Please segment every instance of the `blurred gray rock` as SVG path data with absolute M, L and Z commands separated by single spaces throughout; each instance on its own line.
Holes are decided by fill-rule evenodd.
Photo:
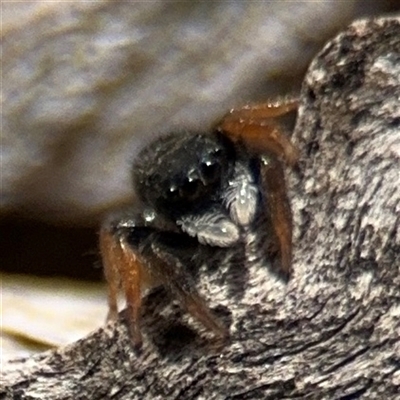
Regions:
M 157 135 L 173 129 L 206 129 L 232 106 L 261 99 L 288 88 L 287 84 L 302 72 L 312 56 L 325 40 L 354 17 L 363 2 L 209 2 L 169 3 L 162 1 L 145 2 L 63 2 L 3 3 L 2 57 L 3 77 L 2 118 L 2 179 L 1 210 L 3 215 L 10 211 L 52 221 L 73 221 L 92 220 L 106 209 L 130 199 L 132 195 L 129 179 L 131 161 L 144 144 Z

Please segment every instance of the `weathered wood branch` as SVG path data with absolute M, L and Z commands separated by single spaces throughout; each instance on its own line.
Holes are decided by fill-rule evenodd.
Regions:
M 288 176 L 295 226 L 294 276 L 287 285 L 272 277 L 267 268 L 255 267 L 246 272 L 244 291 L 239 302 L 234 293 L 217 283 L 219 271 L 200 282 L 201 290 L 214 306 L 224 305 L 226 320 L 230 322 L 232 336 L 230 344 L 220 348 L 195 335 L 202 327 L 198 326 L 192 331 L 179 307 L 160 308 L 157 296 L 166 295 L 160 292 L 148 298 L 144 321 L 145 345 L 141 356 L 133 352 L 124 321 L 103 327 L 87 337 L 67 347 L 3 365 L 0 399 L 194 399 L 301 399 L 399 399 L 400 384 L 400 18 L 387 18 L 378 20 L 357 22 L 327 45 L 312 63 L 303 85 L 299 114 L 293 138 L 302 154 L 299 168 Z

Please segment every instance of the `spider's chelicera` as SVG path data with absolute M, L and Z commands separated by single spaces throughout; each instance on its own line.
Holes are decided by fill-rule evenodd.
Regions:
M 296 100 L 288 100 L 281 103 L 248 106 L 232 111 L 209 133 L 173 133 L 162 137 L 153 142 L 140 153 L 133 168 L 134 188 L 140 200 L 137 206 L 127 211 L 109 216 L 103 224 L 100 235 L 100 244 L 109 291 L 109 320 L 117 317 L 117 295 L 120 288 L 124 290 L 127 302 L 131 336 L 135 346 L 140 348 L 142 341 L 140 326 L 140 309 L 143 293 L 150 288 L 163 285 L 176 297 L 188 312 L 219 337 L 227 337 L 229 331 L 210 310 L 205 299 L 199 294 L 191 271 L 210 261 L 210 256 L 214 263 L 226 258 L 227 254 L 240 247 L 245 232 L 261 220 L 270 225 L 268 240 L 260 241 L 261 253 L 267 256 L 273 247 L 279 256 L 281 271 L 289 277 L 291 269 L 291 215 L 286 193 L 282 162 L 292 166 L 296 162 L 297 152 L 280 129 L 276 118 L 296 108 Z M 264 229 L 259 223 L 256 229 Z

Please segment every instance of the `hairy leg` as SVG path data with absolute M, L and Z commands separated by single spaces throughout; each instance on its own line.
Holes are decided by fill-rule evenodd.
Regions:
M 229 137 L 235 142 L 239 141 L 243 141 L 250 150 L 259 153 L 271 153 L 284 161 L 291 166 L 295 164 L 298 158 L 298 154 L 297 150 L 283 132 L 282 128 L 275 119 L 297 109 L 298 104 L 296 100 L 292 99 L 281 102 L 252 105 L 248 105 L 238 109 L 232 109 L 217 126 L 217 130 L 222 132 Z
M 119 266 L 122 261 L 122 252 L 119 241 L 106 229 L 102 228 L 100 232 L 99 242 L 105 276 L 108 288 L 108 303 L 109 309 L 108 311 L 107 320 L 116 320 L 118 313 L 118 306 L 117 302 L 118 294 L 121 285 L 120 268 Z
M 141 345 L 142 339 L 140 328 L 140 319 L 141 297 L 142 287 L 144 283 L 142 274 L 143 268 L 142 264 L 137 256 L 128 244 L 126 240 L 126 233 L 123 231 L 110 232 L 106 227 L 102 227 L 100 234 L 100 248 L 102 256 L 105 274 L 108 285 L 108 300 L 109 308 L 107 320 L 116 320 L 118 313 L 118 307 L 117 303 L 119 291 L 122 285 L 125 293 L 128 311 L 129 327 L 133 343 L 138 349 Z
M 276 118 L 284 115 L 292 111 L 295 111 L 298 107 L 298 100 L 295 98 L 284 98 L 275 102 L 271 102 L 255 104 L 246 105 L 240 108 L 236 109 L 232 109 L 226 117 L 227 118 L 231 116 L 236 119 L 244 118 L 248 119 L 265 119 Z
M 228 330 L 211 311 L 206 302 L 197 290 L 195 283 L 192 277 L 187 271 L 186 260 L 179 255 L 179 253 L 174 246 L 169 245 L 164 241 L 165 233 L 161 233 L 160 236 L 153 241 L 152 246 L 153 251 L 159 262 L 152 263 L 152 267 L 156 271 L 152 272 L 162 277 L 165 285 L 176 296 L 183 307 L 196 319 L 203 324 L 206 328 L 210 330 L 219 338 L 225 338 L 229 336 Z M 167 241 L 170 242 L 170 237 Z
M 291 272 L 292 250 L 292 216 L 289 201 L 286 192 L 285 178 L 283 168 L 280 162 L 266 156 L 261 158 L 261 178 L 264 196 L 266 197 L 266 202 L 278 245 L 280 256 L 280 260 L 282 272 L 288 277 Z
M 197 290 L 193 278 L 188 271 L 188 264 L 192 262 L 193 254 L 200 251 L 198 241 L 180 233 L 160 230 L 157 218 L 152 222 L 153 226 L 144 226 L 142 215 L 133 215 L 133 216 L 105 223 L 100 233 L 100 244 L 106 277 L 108 282 L 109 306 L 108 318 L 113 319 L 117 318 L 117 295 L 121 285 L 124 290 L 126 299 L 130 333 L 134 345 L 138 350 L 142 344 L 142 338 L 140 326 L 140 315 L 142 300 L 142 294 L 145 289 L 160 285 L 166 287 L 179 301 L 184 309 L 221 339 L 228 336 L 228 331 L 218 319 L 213 314 Z

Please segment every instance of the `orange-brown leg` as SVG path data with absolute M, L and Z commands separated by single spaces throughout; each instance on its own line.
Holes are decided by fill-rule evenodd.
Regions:
M 296 109 L 298 104 L 296 100 L 290 100 L 280 103 L 267 103 L 256 105 L 248 105 L 242 108 L 231 110 L 218 125 L 217 129 L 225 134 L 235 142 L 239 141 L 243 141 L 249 149 L 258 153 L 271 153 L 283 160 L 289 165 L 293 166 L 297 162 L 298 156 L 297 150 L 291 143 L 282 131 L 282 129 L 276 120 L 276 118 Z
M 141 287 L 142 283 L 142 265 L 123 237 L 119 237 L 110 233 L 107 229 L 103 228 L 100 233 L 100 246 L 104 267 L 105 274 L 108 285 L 108 298 L 109 310 L 107 318 L 108 320 L 117 318 L 118 313 L 117 296 L 122 282 L 125 293 L 128 310 L 129 328 L 134 345 L 139 348 L 142 343 L 142 338 L 140 328 Z
M 180 301 L 191 315 L 200 322 L 208 329 L 212 331 L 219 338 L 227 338 L 229 334 L 228 330 L 218 319 L 210 310 L 201 296 L 197 294 L 185 292 L 180 294 Z
M 238 121 L 224 123 L 221 125 L 223 132 L 229 136 L 234 142 L 242 140 L 251 151 L 262 154 L 272 154 L 281 159 L 290 166 L 294 166 L 298 159 L 298 153 L 296 149 L 285 135 L 281 133 L 281 128 L 276 124 L 270 124 L 268 125 L 259 121 L 253 122 L 247 122 Z
M 236 142 L 241 141 L 253 152 L 266 155 L 262 158 L 261 175 L 263 190 L 268 208 L 280 253 L 282 271 L 287 275 L 291 273 L 292 244 L 292 219 L 290 207 L 286 192 L 283 168 L 279 161 L 268 155 L 277 157 L 292 167 L 298 160 L 298 152 L 285 135 L 276 119 L 298 108 L 298 103 L 297 99 L 287 99 L 279 102 L 245 106 L 239 109 L 232 109 L 216 128 Z
M 132 251 L 124 240 L 121 240 L 121 247 L 124 259 L 122 277 L 123 275 L 123 283 L 125 291 L 128 312 L 129 326 L 131 337 L 135 347 L 140 348 L 142 344 L 142 338 L 140 326 L 140 315 L 142 300 L 142 294 L 141 292 L 143 275 L 142 272 L 143 268 L 141 263 L 137 257 Z
M 107 318 L 107 320 L 116 320 L 118 313 L 118 294 L 121 284 L 119 266 L 122 261 L 122 254 L 119 242 L 117 241 L 109 231 L 103 228 L 100 232 L 100 239 L 99 237 L 101 255 L 102 255 L 103 266 L 108 288 L 108 304 L 109 308 Z
M 218 337 L 223 339 L 229 337 L 229 331 L 212 312 L 202 297 L 198 292 L 196 286 L 191 277 L 185 270 L 184 265 L 172 254 L 161 247 L 155 247 L 155 254 L 157 258 L 152 264 L 152 267 L 155 274 L 160 277 L 162 281 L 166 283 L 170 290 L 178 299 L 181 304 L 190 314 Z
M 231 117 L 236 119 L 240 119 L 240 118 L 249 120 L 254 119 L 265 119 L 276 118 L 284 115 L 292 111 L 297 110 L 298 106 L 298 100 L 294 98 L 285 98 L 277 102 L 271 103 L 266 103 L 254 104 L 246 105 L 238 109 L 232 109 L 226 117 L 232 116 Z
M 261 175 L 263 190 L 266 197 L 266 204 L 268 208 L 279 249 L 281 266 L 282 272 L 287 276 L 291 274 L 292 251 L 292 216 L 289 201 L 287 197 L 284 173 L 281 163 L 277 160 L 267 157 L 262 157 Z

